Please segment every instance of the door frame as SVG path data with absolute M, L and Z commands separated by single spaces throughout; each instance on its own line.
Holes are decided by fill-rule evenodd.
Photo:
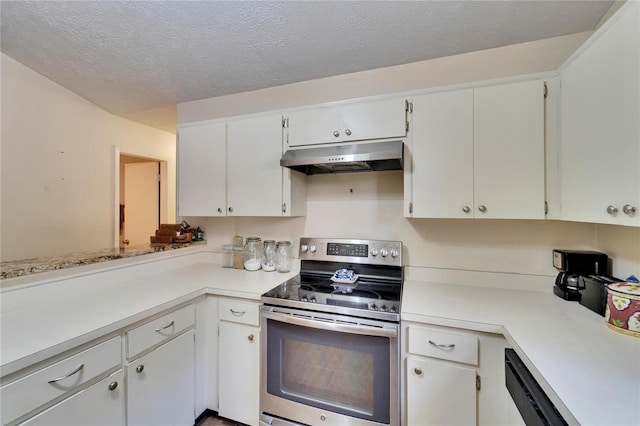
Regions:
M 120 185 L 121 181 L 120 170 L 121 163 L 120 156 L 125 155 L 131 157 L 135 157 L 160 163 L 160 191 L 159 195 L 160 223 L 166 223 L 168 215 L 168 192 L 167 169 L 168 161 L 167 159 L 151 157 L 130 151 L 132 150 L 122 151 L 118 146 L 113 146 L 114 160 L 114 187 L 113 210 L 113 234 L 114 238 L 113 243 L 113 248 L 120 248 Z

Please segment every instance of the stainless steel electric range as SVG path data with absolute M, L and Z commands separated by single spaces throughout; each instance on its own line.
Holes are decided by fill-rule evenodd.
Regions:
M 287 424 L 326 425 L 396 425 L 400 424 L 399 393 L 399 325 L 403 278 L 402 242 L 396 241 L 308 238 L 301 238 L 299 256 L 301 260 L 300 274 L 262 295 L 261 330 L 262 368 L 261 373 L 261 425 Z

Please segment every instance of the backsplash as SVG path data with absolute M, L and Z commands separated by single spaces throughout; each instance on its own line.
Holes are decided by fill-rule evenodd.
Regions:
M 263 238 L 293 240 L 295 254 L 300 236 L 325 237 L 342 237 L 399 240 L 404 242 L 405 266 L 555 276 L 557 272 L 552 266 L 551 257 L 553 248 L 601 250 L 608 254 L 613 260 L 612 274 L 621 278 L 640 273 L 640 228 L 599 225 L 575 222 L 522 220 L 408 219 L 403 216 L 403 195 L 402 172 L 376 172 L 364 174 L 351 174 L 308 177 L 308 195 L 307 216 L 296 218 L 189 218 L 190 223 L 196 224 L 205 230 L 208 243 L 207 250 L 219 251 L 222 244 L 230 243 L 233 235 L 258 236 Z

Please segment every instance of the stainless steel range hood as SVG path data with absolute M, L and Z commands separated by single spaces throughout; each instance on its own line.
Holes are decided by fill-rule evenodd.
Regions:
M 389 170 L 401 170 L 403 166 L 403 140 L 394 141 L 326 146 L 299 148 L 287 150 L 279 162 L 281 166 L 293 169 L 308 175 L 328 173 L 336 173 Z

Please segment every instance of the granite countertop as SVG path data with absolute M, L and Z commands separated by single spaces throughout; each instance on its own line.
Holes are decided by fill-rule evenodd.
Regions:
M 205 245 L 206 241 L 193 241 L 189 243 L 153 245 L 149 244 L 138 246 L 123 248 L 109 248 L 93 251 L 71 253 L 56 257 L 45 257 L 2 262 L 0 262 L 0 279 L 5 279 L 19 277 L 44 272 L 69 268 L 78 266 L 94 264 L 119 259 L 128 258 L 153 253 L 173 250 L 196 245 Z

